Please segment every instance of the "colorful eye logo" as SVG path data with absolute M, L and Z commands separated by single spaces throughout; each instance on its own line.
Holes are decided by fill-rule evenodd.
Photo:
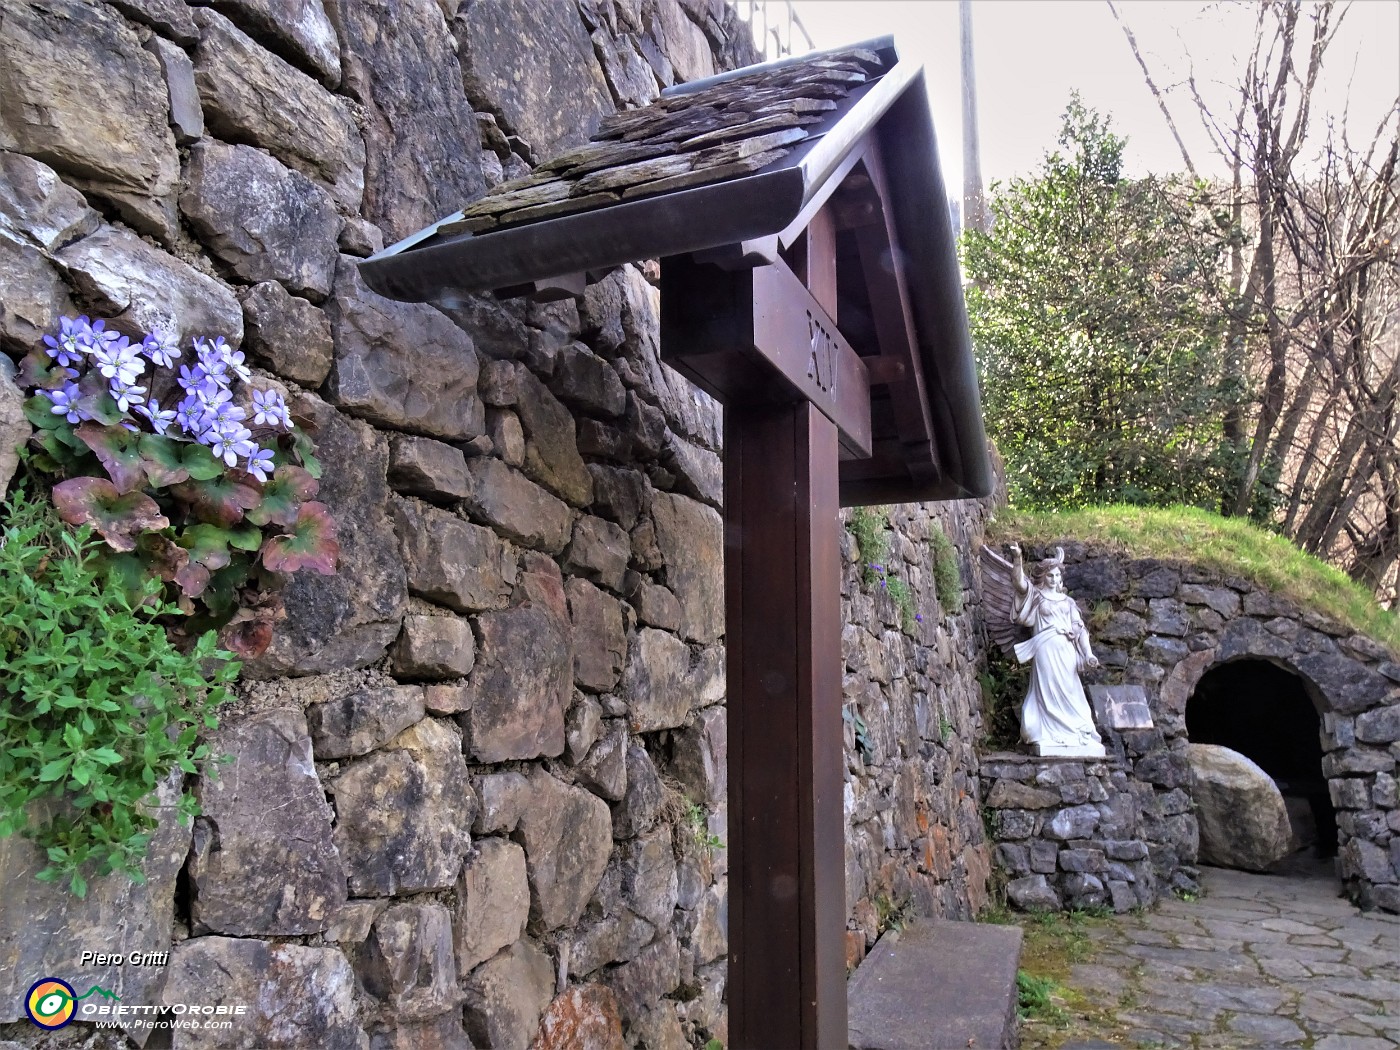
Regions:
M 34 984 L 29 991 L 26 1000 L 26 1011 L 30 1020 L 39 1027 L 46 1029 L 55 1029 L 63 1027 L 71 1021 L 75 1010 L 76 993 L 70 984 L 58 978 L 43 978 Z

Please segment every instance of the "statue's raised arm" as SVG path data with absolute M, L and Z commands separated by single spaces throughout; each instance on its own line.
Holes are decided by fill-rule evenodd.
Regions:
M 988 632 L 1009 656 L 1013 652 L 1019 663 L 1031 663 L 1031 680 L 1021 711 L 1021 737 L 1037 755 L 1100 757 L 1105 754 L 1079 676 L 1081 669 L 1098 667 L 1079 609 L 1062 587 L 1063 548 L 1057 548 L 1055 557 L 1039 562 L 1032 580 L 1027 578 L 1019 546 L 1011 545 L 1014 565 L 984 546 L 981 559 L 984 573 L 984 606 Z M 1017 629 L 1031 631 L 1028 638 Z

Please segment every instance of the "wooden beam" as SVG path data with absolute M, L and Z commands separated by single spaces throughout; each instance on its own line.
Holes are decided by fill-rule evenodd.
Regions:
M 849 457 L 869 455 L 871 434 L 869 382 L 862 359 L 840 333 L 833 319 L 782 260 L 750 269 L 725 270 L 683 258 L 669 258 L 662 261 L 662 359 L 726 405 L 809 400 L 837 425 L 841 445 Z
M 836 427 L 809 402 L 725 408 L 725 543 L 730 884 L 728 1001 L 730 1045 L 738 1050 L 834 1050 L 847 1046 L 847 1023 L 843 938 L 845 909 L 839 581 L 840 571 Z

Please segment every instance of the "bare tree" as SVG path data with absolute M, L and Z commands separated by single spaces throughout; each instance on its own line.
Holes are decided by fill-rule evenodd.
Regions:
M 1188 171 L 1200 171 L 1179 133 L 1173 103 L 1189 105 L 1230 174 L 1228 184 L 1205 184 L 1204 195 L 1221 217 L 1230 255 L 1229 280 L 1217 293 L 1227 317 L 1227 368 L 1251 391 L 1244 410 L 1224 420 L 1225 436 L 1239 455 L 1235 482 L 1220 500 L 1224 514 L 1256 516 L 1277 526 L 1304 548 L 1332 560 L 1392 602 L 1400 553 L 1400 355 L 1396 344 L 1400 319 L 1400 98 L 1390 107 L 1364 147 L 1352 148 L 1345 122 L 1315 118 L 1315 93 L 1327 51 L 1348 10 L 1332 1 L 1266 0 L 1258 2 L 1253 47 L 1228 108 L 1206 102 L 1192 69 L 1180 84 L 1162 87 L 1116 5 L 1108 2 L 1175 137 Z

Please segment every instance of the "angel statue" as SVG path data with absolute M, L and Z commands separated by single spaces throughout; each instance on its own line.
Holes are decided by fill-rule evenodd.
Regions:
M 1034 585 L 1027 579 L 1019 546 L 1011 544 L 1014 565 L 984 545 L 981 550 L 984 584 L 984 613 L 990 635 L 1008 656 L 1014 654 L 1019 663 L 1031 662 L 1029 690 L 1020 710 L 1021 737 L 1038 756 L 1103 757 L 1105 753 L 1079 675 L 1080 670 L 1099 666 L 1075 601 L 1062 588 L 1063 548 L 1056 548 L 1056 557 L 1039 562 L 1034 572 Z

